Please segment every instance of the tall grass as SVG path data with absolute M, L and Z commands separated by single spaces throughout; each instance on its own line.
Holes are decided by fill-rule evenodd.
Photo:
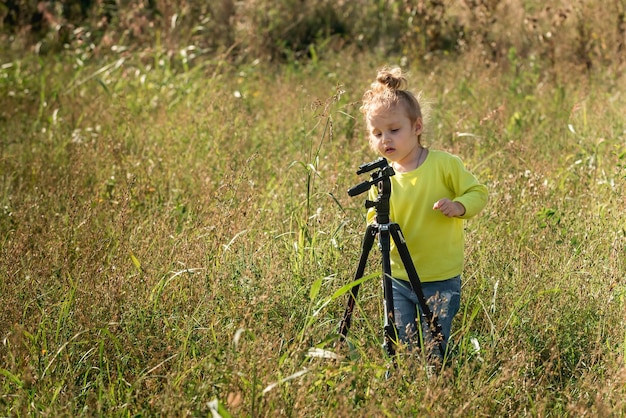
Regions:
M 349 338 L 351 347 L 334 346 L 347 291 L 356 265 L 364 223 L 362 200 L 347 197 L 346 190 L 360 180 L 354 173 L 359 164 L 374 158 L 367 145 L 357 103 L 379 66 L 401 60 L 370 55 L 331 55 L 315 61 L 276 67 L 259 62 L 237 65 L 215 59 L 187 65 L 166 59 L 157 47 L 151 57 L 121 53 L 96 62 L 26 56 L 1 67 L 1 245 L 0 402 L 4 415 L 159 415 L 286 416 L 561 415 L 619 416 L 626 413 L 625 226 L 621 211 L 624 205 L 626 168 L 624 80 L 607 71 L 556 73 L 541 57 L 525 61 L 512 49 L 499 68 L 484 66 L 481 60 L 433 60 L 429 66 L 410 61 L 412 86 L 430 102 L 428 145 L 458 153 L 490 189 L 490 204 L 481 216 L 467 223 L 467 264 L 464 276 L 462 310 L 455 323 L 456 356 L 440 375 L 430 378 L 419 359 L 402 358 L 391 379 L 384 379 L 389 361 L 380 347 L 382 310 L 376 253 L 372 253 Z M 334 352 L 337 360 L 307 356 L 313 346 Z

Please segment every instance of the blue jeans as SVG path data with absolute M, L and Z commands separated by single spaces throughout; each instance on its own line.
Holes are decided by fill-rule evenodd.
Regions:
M 435 282 L 422 282 L 422 290 L 429 307 L 442 329 L 443 339 L 442 344 L 445 353 L 451 331 L 452 320 L 459 310 L 460 306 L 461 280 L 460 275 L 447 280 Z M 419 335 L 416 331 L 418 308 L 421 313 L 417 295 L 408 281 L 392 279 L 394 312 L 399 341 L 406 344 L 411 348 L 419 341 Z M 422 332 L 424 346 L 428 347 L 430 341 L 432 344 L 432 337 L 427 322 L 422 318 L 420 328 Z M 440 355 L 439 350 L 434 349 L 433 354 Z

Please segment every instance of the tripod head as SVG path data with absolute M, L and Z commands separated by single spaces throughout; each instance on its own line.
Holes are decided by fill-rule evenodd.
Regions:
M 378 195 L 375 201 L 365 200 L 365 208 L 375 208 L 377 216 L 376 219 L 379 224 L 384 224 L 389 223 L 389 199 L 391 195 L 391 182 L 390 177 L 396 174 L 386 159 L 382 157 L 378 159 L 361 165 L 355 174 L 361 174 L 376 170 L 370 174 L 370 180 L 365 181 L 349 189 L 348 192 L 349 196 L 353 197 L 370 190 L 371 186 L 376 185 L 378 191 Z

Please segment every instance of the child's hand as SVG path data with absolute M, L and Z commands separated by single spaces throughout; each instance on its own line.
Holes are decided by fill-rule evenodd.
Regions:
M 465 214 L 465 207 L 461 203 L 452 201 L 447 198 L 443 198 L 436 202 L 433 206 L 433 210 L 438 210 L 446 216 L 449 217 L 457 217 L 461 216 Z

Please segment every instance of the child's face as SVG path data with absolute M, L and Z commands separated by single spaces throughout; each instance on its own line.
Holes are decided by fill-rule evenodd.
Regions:
M 417 167 L 420 151 L 419 136 L 422 132 L 422 122 L 420 117 L 413 124 L 401 106 L 396 105 L 395 107 L 389 109 L 379 110 L 375 109 L 366 115 L 367 128 L 370 135 L 370 146 L 382 156 L 393 162 L 394 168 L 403 168 L 405 172 L 411 170 Z

